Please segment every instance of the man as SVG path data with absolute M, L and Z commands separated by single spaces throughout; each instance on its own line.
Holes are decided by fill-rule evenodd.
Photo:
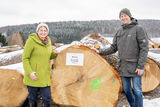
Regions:
M 143 107 L 143 97 L 141 85 L 141 76 L 143 75 L 144 71 L 144 66 L 146 62 L 146 58 L 148 53 L 148 42 L 146 34 L 144 30 L 140 25 L 139 27 L 137 20 L 133 18 L 130 12 L 127 8 L 125 8 L 121 10 L 119 14 L 119 17 L 122 23 L 122 27 L 117 31 L 113 40 L 113 44 L 108 49 L 100 50 L 100 55 L 108 55 L 116 52 L 117 50 L 120 61 L 119 62 L 119 71 L 121 78 L 122 76 L 123 87 L 125 94 L 131 107 Z M 132 89 L 131 80 L 133 85 L 133 91 Z

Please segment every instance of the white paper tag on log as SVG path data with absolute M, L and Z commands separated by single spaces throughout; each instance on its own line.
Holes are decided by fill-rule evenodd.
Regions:
M 84 54 L 76 53 L 66 53 L 66 65 L 79 66 L 83 66 L 84 64 L 83 65 L 84 59 Z

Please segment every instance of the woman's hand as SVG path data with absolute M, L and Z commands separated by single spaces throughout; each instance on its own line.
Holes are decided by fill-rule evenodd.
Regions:
M 37 72 L 33 72 L 30 74 L 30 78 L 33 80 L 38 80 L 37 76 L 34 74 Z
M 55 50 L 53 51 L 57 54 L 61 53 L 59 52 L 61 51 Z

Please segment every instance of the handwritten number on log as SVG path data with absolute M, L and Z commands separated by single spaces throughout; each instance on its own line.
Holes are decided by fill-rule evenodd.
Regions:
M 96 78 L 96 79 L 92 81 L 92 86 L 93 84 L 92 89 L 93 90 L 100 89 L 101 87 L 100 86 L 101 82 L 101 78 Z

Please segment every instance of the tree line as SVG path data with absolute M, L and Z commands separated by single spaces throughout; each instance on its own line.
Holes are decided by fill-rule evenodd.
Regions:
M 54 22 L 46 22 L 48 25 L 50 30 L 49 34 L 50 38 L 51 36 L 52 42 L 63 43 L 70 43 L 73 41 L 79 40 L 81 39 L 88 34 L 96 32 L 102 34 L 112 34 L 112 35 L 120 28 L 121 24 L 122 23 L 118 20 L 99 20 L 95 21 L 72 21 Z M 27 39 L 29 34 L 34 33 L 38 24 L 39 23 L 34 23 L 36 24 L 31 24 L 12 26 L 8 26 L 1 28 L 0 27 L 0 32 L 2 33 L 6 33 L 8 37 L 9 36 L 11 35 L 15 32 L 21 32 L 22 35 L 24 39 L 24 41 Z M 144 27 L 146 31 L 150 37 L 160 37 L 160 20 L 139 20 L 139 24 Z

